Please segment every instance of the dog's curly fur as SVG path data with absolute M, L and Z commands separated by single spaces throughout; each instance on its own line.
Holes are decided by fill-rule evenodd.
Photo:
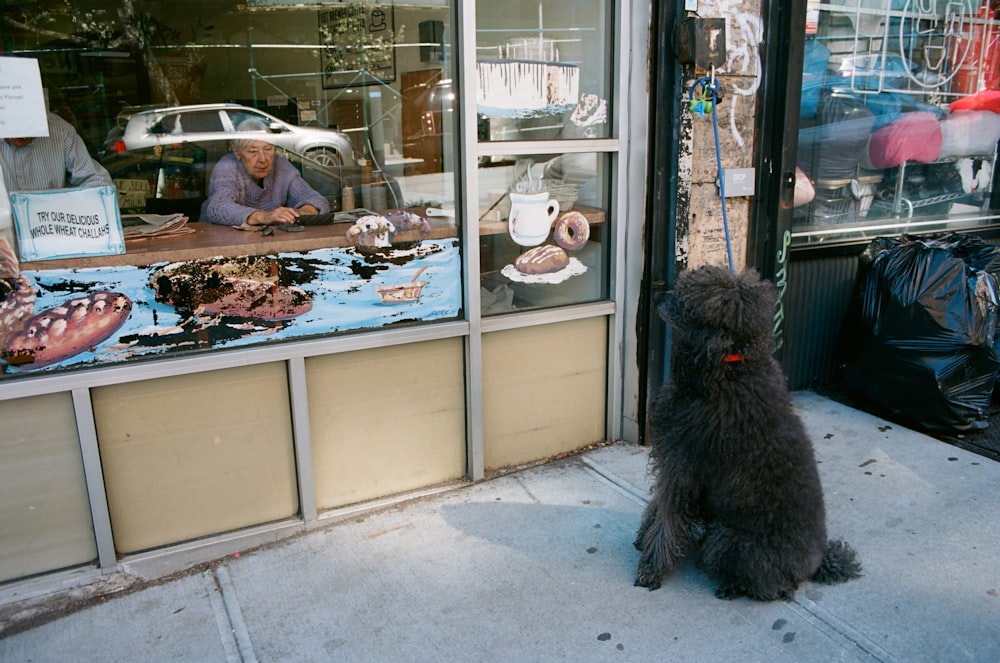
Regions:
M 701 544 L 701 566 L 718 582 L 717 597 L 729 599 L 743 595 L 760 600 L 791 598 L 802 580 L 836 584 L 861 575 L 855 551 L 842 541 L 827 541 L 823 496 L 813 449 L 803 426 L 791 407 L 784 375 L 773 357 L 773 316 L 778 298 L 775 286 L 749 270 L 738 276 L 723 268 L 708 266 L 682 273 L 660 310 L 674 328 L 671 378 L 652 403 L 649 423 L 652 436 L 651 463 L 655 479 L 652 499 L 646 508 L 634 544 L 641 552 L 635 584 L 655 590 L 684 556 Z

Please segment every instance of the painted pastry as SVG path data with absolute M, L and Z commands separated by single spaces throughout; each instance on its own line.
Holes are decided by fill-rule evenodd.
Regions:
M 386 217 L 375 215 L 360 217 L 347 231 L 346 236 L 352 245 L 361 248 L 388 248 L 392 246 L 391 235 L 395 230 L 395 226 Z
M 556 272 L 566 267 L 569 263 L 569 259 L 566 253 L 562 248 L 552 245 L 542 245 L 533 248 L 518 256 L 514 263 L 515 270 L 523 274 L 546 274 Z
M 70 299 L 60 305 L 44 311 L 25 320 L 22 328 L 8 336 L 0 354 L 8 364 L 26 368 L 40 368 L 61 361 L 95 346 L 107 339 L 124 323 L 132 309 L 132 301 L 125 295 L 117 292 L 97 291 Z
M 288 320 L 308 312 L 312 307 L 312 297 L 301 288 L 281 284 L 281 268 L 279 262 L 264 255 L 242 258 L 204 260 L 174 263 L 154 273 L 150 280 L 157 301 L 171 304 L 180 309 L 193 311 L 200 308 L 204 313 L 268 320 Z
M 390 242 L 392 246 L 397 246 L 415 243 L 427 238 L 431 235 L 431 224 L 423 217 L 405 210 L 399 210 L 387 214 L 385 218 L 390 222 L 394 229 L 390 234 Z
M 477 94 L 477 103 L 481 112 L 490 115 L 516 117 L 532 112 L 554 112 L 576 105 L 579 99 L 580 71 L 578 65 L 555 62 L 531 61 L 513 59 L 497 61 L 477 61 L 476 66 L 478 79 Z

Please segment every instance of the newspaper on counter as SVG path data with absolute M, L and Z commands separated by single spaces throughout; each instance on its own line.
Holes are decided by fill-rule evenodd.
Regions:
M 195 232 L 193 228 L 187 227 L 188 219 L 186 215 L 177 213 L 168 215 L 146 214 L 134 214 L 122 215 L 121 220 L 124 239 L 131 239 L 170 236 L 187 234 Z

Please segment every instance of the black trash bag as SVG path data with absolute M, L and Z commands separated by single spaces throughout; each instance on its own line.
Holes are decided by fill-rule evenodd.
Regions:
M 893 414 L 901 423 L 934 432 L 951 432 L 986 428 L 990 402 L 1000 366 L 996 340 L 998 317 L 998 278 L 1000 271 L 1000 247 L 990 246 L 978 237 L 952 233 L 936 237 L 875 238 L 861 256 L 855 290 L 838 343 L 839 364 L 844 384 L 852 391 Z

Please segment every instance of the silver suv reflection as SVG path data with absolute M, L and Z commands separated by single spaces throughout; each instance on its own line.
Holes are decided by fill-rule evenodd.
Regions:
M 286 150 L 303 155 L 324 166 L 354 166 L 355 162 L 351 142 L 343 133 L 330 129 L 292 125 L 254 108 L 233 104 L 202 104 L 145 110 L 128 117 L 120 136 L 109 136 L 105 149 L 107 153 L 118 153 L 163 145 L 196 142 L 231 140 L 236 137 L 235 127 L 246 119 L 257 119 L 269 128 L 269 132 L 260 132 L 265 139 Z M 240 132 L 243 137 L 248 132 Z

